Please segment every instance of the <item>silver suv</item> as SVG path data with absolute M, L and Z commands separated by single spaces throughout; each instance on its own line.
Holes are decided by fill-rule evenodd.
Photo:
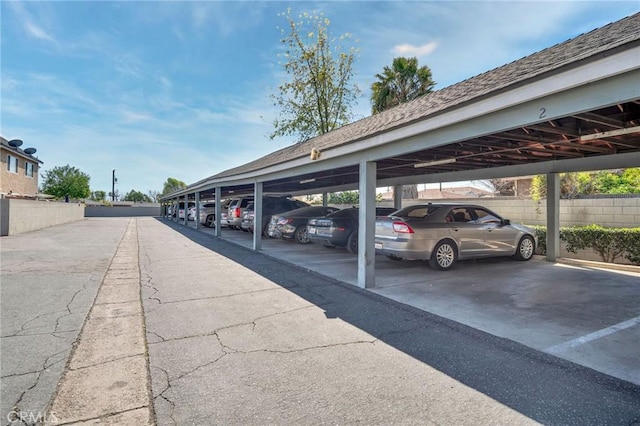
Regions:
M 227 225 L 230 229 L 234 229 L 241 230 L 242 215 L 244 211 L 249 204 L 253 202 L 253 196 L 249 196 L 245 197 L 232 199 L 228 207 Z
M 215 227 L 215 201 L 202 203 L 200 209 L 200 224 L 203 224 L 207 227 L 211 228 Z M 221 204 L 221 211 L 222 217 L 221 226 L 226 226 L 227 224 L 226 219 L 228 215 L 227 210 L 231 200 L 230 199 L 226 200 L 223 200 Z

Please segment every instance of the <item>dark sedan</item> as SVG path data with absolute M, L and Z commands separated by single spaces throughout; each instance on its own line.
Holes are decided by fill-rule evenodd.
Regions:
M 263 197 L 262 214 L 262 224 L 260 228 L 262 231 L 262 235 L 267 236 L 268 225 L 271 217 L 274 214 L 285 212 L 300 208 L 309 206 L 310 205 L 300 200 L 282 197 Z M 250 203 L 243 213 L 241 221 L 241 229 L 250 232 L 254 232 L 254 221 L 255 217 L 254 210 L 254 204 Z
M 319 242 L 328 247 L 338 246 L 339 247 L 345 247 L 351 253 L 357 253 L 358 245 L 359 209 L 354 207 L 337 211 L 324 217 L 308 219 L 307 227 L 308 237 L 313 242 Z M 396 209 L 390 208 L 376 207 L 376 216 L 386 216 L 396 211 Z
M 309 218 L 328 215 L 339 210 L 339 208 L 323 206 L 313 206 L 309 207 L 305 207 L 272 216 L 268 229 L 268 235 L 273 238 L 292 239 L 301 244 L 307 244 L 311 242 L 308 237 L 307 228 L 307 222 Z

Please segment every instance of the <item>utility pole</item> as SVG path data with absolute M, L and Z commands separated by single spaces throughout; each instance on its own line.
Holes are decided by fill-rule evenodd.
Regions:
M 115 169 L 113 169 L 112 174 L 112 193 L 111 191 L 112 198 L 112 202 L 115 201 L 115 183 L 117 180 L 115 176 Z

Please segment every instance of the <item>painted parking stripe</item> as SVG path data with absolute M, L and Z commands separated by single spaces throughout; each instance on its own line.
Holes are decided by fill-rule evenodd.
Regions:
M 640 316 L 628 320 L 606 328 L 566 342 L 546 348 L 544 351 L 553 354 L 559 354 L 575 347 L 620 331 L 640 324 Z

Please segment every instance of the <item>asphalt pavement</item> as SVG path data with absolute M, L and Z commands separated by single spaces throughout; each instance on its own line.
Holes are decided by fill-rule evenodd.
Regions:
M 3 422 L 17 403 L 19 412 L 48 413 L 50 424 L 127 424 L 122 415 L 148 408 L 136 421 L 161 425 L 222 424 L 536 424 L 632 424 L 640 422 L 640 387 L 553 356 L 424 311 L 171 222 L 152 218 L 118 219 L 97 218 L 2 239 L 2 398 Z M 144 406 L 144 398 L 130 406 L 102 404 L 103 411 L 76 404 L 75 417 L 61 422 L 55 408 L 65 406 L 64 398 L 83 398 L 67 391 L 70 377 L 91 367 L 75 359 L 87 353 L 98 368 L 117 361 L 146 379 L 152 405 Z M 141 322 L 130 322 L 126 331 L 131 335 L 143 329 L 144 356 L 137 350 L 110 358 L 108 354 L 123 343 L 96 347 L 92 318 L 138 317 L 138 313 L 106 308 L 114 303 L 138 304 L 133 296 L 108 300 L 101 293 L 115 294 L 108 275 L 121 261 L 136 259 L 140 270 L 126 266 L 127 274 L 137 273 L 140 299 L 144 310 Z M 99 389 L 125 389 L 136 381 L 103 373 Z M 107 326 L 102 329 L 104 339 L 117 339 L 124 330 Z M 43 345 L 55 339 L 58 345 L 44 352 Z M 98 404 L 102 392 L 95 392 L 88 401 Z M 39 304 L 24 303 L 33 296 Z M 38 399 L 30 396 L 39 388 Z
M 44 420 L 46 407 L 52 398 L 83 324 L 93 304 L 102 281 L 129 222 L 129 218 L 113 218 L 97 222 L 85 220 L 18 235 L 1 238 L 0 313 L 0 342 L 1 424 L 12 424 L 11 420 L 22 417 L 27 424 Z

